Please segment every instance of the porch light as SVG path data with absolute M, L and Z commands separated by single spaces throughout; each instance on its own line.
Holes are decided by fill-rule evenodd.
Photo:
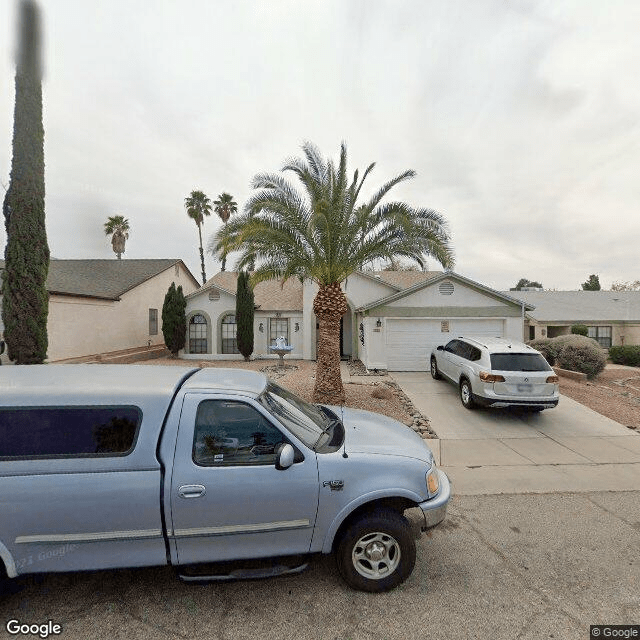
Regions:
M 379 328 L 382 326 L 382 322 L 380 318 L 378 318 L 376 322 L 376 327 Z
M 294 331 L 297 332 L 299 331 L 299 324 L 297 321 L 294 325 Z
M 258 328 L 260 333 L 263 333 L 264 331 L 264 326 L 262 322 L 260 323 Z

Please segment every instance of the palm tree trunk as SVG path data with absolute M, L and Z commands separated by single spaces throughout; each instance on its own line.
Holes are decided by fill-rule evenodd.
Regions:
M 202 225 L 198 224 L 199 240 L 200 244 L 199 248 L 200 252 L 203 286 L 206 282 L 205 265 L 204 259 L 204 255 L 202 241 L 201 226 Z
M 224 272 L 226 268 L 226 254 L 223 254 L 222 256 L 221 271 L 223 271 Z
M 338 282 L 321 286 L 314 300 L 314 311 L 318 320 L 319 328 L 318 348 L 313 401 L 317 403 L 340 405 L 345 403 L 345 393 L 341 378 L 340 365 L 340 319 L 348 308 L 346 300 Z

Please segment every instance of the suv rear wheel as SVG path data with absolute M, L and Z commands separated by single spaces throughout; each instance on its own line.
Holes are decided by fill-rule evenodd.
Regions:
M 476 406 L 473 398 L 471 384 L 466 378 L 462 378 L 460 382 L 459 390 L 460 394 L 460 398 L 462 403 L 464 407 L 468 409 L 472 409 Z
M 430 369 L 431 375 L 433 379 L 437 380 L 441 379 L 441 374 L 440 374 L 437 366 L 437 362 L 435 356 L 432 356 L 431 359 L 430 365 Z

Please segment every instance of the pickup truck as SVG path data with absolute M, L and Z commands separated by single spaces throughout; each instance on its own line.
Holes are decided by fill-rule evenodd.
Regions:
M 377 413 L 340 407 L 309 404 L 257 372 L 237 369 L 142 365 L 33 365 L 0 368 L 0 567 L 10 579 L 20 574 L 173 565 L 182 579 L 202 581 L 260 577 L 302 571 L 310 554 L 334 552 L 341 577 L 356 590 L 387 591 L 408 578 L 415 564 L 415 535 L 403 512 L 412 508 L 419 514 L 423 531 L 443 521 L 450 498 L 450 480 L 436 465 L 428 445 L 409 427 Z

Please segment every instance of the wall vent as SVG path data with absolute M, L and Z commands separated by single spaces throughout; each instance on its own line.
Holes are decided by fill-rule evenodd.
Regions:
M 452 282 L 447 281 L 443 282 L 439 285 L 439 291 L 441 295 L 451 295 L 454 291 L 454 286 Z
M 220 291 L 214 288 L 209 290 L 209 295 L 209 297 L 208 295 L 210 301 L 219 300 L 220 298 Z

